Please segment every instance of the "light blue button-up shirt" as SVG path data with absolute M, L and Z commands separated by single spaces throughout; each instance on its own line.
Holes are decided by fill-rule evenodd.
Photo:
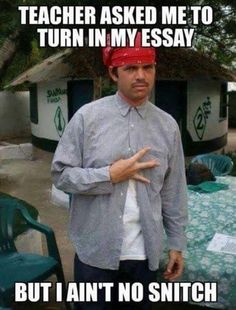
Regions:
M 186 243 L 184 229 L 187 222 L 187 189 L 186 184 L 183 152 L 178 125 L 172 117 L 148 101 L 134 109 L 117 94 L 97 100 L 85 105 L 77 111 L 67 126 L 55 153 L 52 165 L 52 175 L 55 186 L 59 189 L 73 194 L 70 210 L 69 234 L 80 260 L 89 265 L 105 269 L 118 269 L 123 238 L 123 213 L 128 185 L 128 181 L 112 184 L 109 173 L 109 166 L 116 160 L 128 158 L 144 147 L 151 147 L 150 151 L 143 157 L 143 161 L 155 158 L 160 162 L 160 166 L 150 169 L 145 169 L 140 172 L 150 180 L 150 185 L 136 180 L 137 203 L 140 209 L 140 220 L 144 239 L 146 255 L 149 261 L 149 268 L 154 271 L 158 268 L 160 256 L 162 251 L 163 233 L 163 225 L 166 232 L 169 249 L 183 250 Z

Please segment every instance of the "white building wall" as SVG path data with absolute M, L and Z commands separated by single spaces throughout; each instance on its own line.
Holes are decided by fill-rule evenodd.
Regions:
M 228 82 L 227 88 L 228 92 L 235 91 L 236 91 L 236 82 Z
M 193 141 L 205 141 L 212 140 L 216 138 L 220 137 L 227 133 L 228 129 L 228 119 L 220 119 L 219 113 L 220 109 L 220 88 L 221 84 L 219 81 L 207 80 L 196 80 L 188 82 L 188 94 L 187 117 L 187 128 L 191 136 Z M 209 114 L 206 115 L 204 112 L 204 105 L 203 103 L 208 101 L 212 102 L 209 109 Z
M 67 88 L 67 80 L 59 80 L 61 81 L 43 82 L 37 84 L 38 104 L 38 124 L 31 123 L 32 133 L 33 135 L 39 138 L 43 138 L 58 141 L 64 130 L 58 131 L 56 126 L 55 121 L 56 112 L 58 108 L 62 111 L 60 115 L 62 128 L 68 123 L 68 111 Z M 58 117 L 56 122 L 58 122 Z
M 15 92 L 15 93 L 8 91 L 2 91 L 0 94 L 0 139 L 8 138 L 11 137 L 15 137 L 26 136 L 31 134 L 30 129 L 29 103 L 29 92 L 27 91 Z

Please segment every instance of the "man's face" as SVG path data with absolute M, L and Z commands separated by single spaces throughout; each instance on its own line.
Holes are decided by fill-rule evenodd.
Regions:
M 153 87 L 155 79 L 155 64 L 134 64 L 122 66 L 117 68 L 117 75 L 113 73 L 110 67 L 109 72 L 113 80 L 117 83 L 118 89 L 124 96 L 135 104 L 141 104 L 149 95 Z

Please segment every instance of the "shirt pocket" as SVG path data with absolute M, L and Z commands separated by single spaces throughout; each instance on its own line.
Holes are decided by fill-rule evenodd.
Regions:
M 146 160 L 155 159 L 159 164 L 158 166 L 153 168 L 147 169 L 147 177 L 150 181 L 150 189 L 156 192 L 160 192 L 161 189 L 163 185 L 165 177 L 168 167 L 168 162 L 167 155 L 168 154 L 163 151 L 158 150 L 154 149 L 152 149 L 148 152 L 148 156 L 144 159 Z

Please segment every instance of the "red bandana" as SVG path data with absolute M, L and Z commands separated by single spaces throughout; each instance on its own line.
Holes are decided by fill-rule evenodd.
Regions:
M 108 46 L 105 48 L 103 48 L 103 61 L 106 66 L 118 67 L 121 66 L 131 64 L 148 64 L 155 63 L 156 59 L 155 60 L 156 56 L 155 48 L 149 47 L 142 47 L 141 44 L 141 34 L 139 31 L 136 36 L 135 41 L 134 47 L 129 47 L 112 48 L 108 39 Z

